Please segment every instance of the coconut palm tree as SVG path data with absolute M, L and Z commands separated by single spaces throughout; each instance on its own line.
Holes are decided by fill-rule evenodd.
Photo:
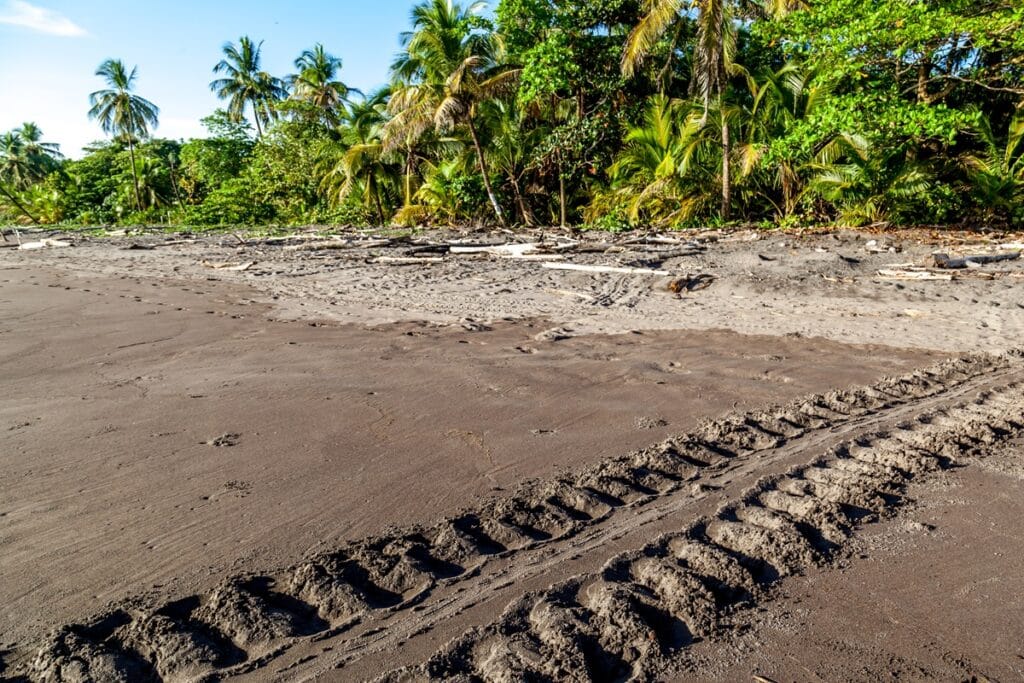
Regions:
M 722 150 L 722 165 L 721 186 L 722 190 L 721 217 L 727 221 L 730 213 L 732 185 L 730 160 L 732 147 L 726 107 L 720 106 L 736 50 L 736 34 L 731 5 L 728 0 L 646 0 L 646 14 L 629 36 L 622 57 L 623 74 L 632 76 L 666 31 L 692 9 L 696 10 L 697 33 L 693 57 L 693 72 L 690 91 L 701 100 L 703 108 L 702 123 L 706 123 L 712 109 L 716 107 L 722 115 L 720 126 Z
M 981 146 L 980 150 L 962 156 L 960 160 L 969 181 L 969 188 L 977 205 L 987 219 L 999 218 L 1024 219 L 1024 212 L 1021 208 L 1021 201 L 1024 197 L 1024 112 L 1018 112 L 1011 121 L 1004 144 L 1000 144 L 988 119 L 982 116 L 975 127 Z
M 138 176 L 135 166 L 135 142 L 149 136 L 149 127 L 156 128 L 158 124 L 159 108 L 151 102 L 133 93 L 135 80 L 137 75 L 137 67 L 133 67 L 129 72 L 121 60 L 109 59 L 101 64 L 95 74 L 107 80 L 108 89 L 93 92 L 89 97 L 91 107 L 89 113 L 89 117 L 98 121 L 103 131 L 128 144 L 132 168 L 137 210 L 141 210 L 142 203 L 139 189 Z
M 25 146 L 20 136 L 14 130 L 0 135 L 0 193 L 22 213 L 26 215 L 34 223 L 39 223 L 37 219 L 17 196 L 19 189 L 27 189 L 31 172 L 31 164 L 25 152 Z
M 162 160 L 142 153 L 138 158 L 137 169 L 137 174 L 143 210 L 171 203 L 166 189 L 170 184 L 168 168 Z
M 392 67 L 395 84 L 390 106 L 393 117 L 389 124 L 388 138 L 399 140 L 404 137 L 415 139 L 432 128 L 442 134 L 464 124 L 471 138 L 487 194 L 496 217 L 501 224 L 505 225 L 505 218 L 492 186 L 482 138 L 477 123 L 478 108 L 481 103 L 511 89 L 519 73 L 504 66 L 502 41 L 491 31 L 480 28 L 483 24 L 480 16 L 486 5 L 479 1 L 465 7 L 451 0 L 427 0 L 412 10 L 413 30 L 402 35 L 403 50 Z
M 823 147 L 807 167 L 815 173 L 807 183 L 806 195 L 821 199 L 836 207 L 838 223 L 854 227 L 872 223 L 887 223 L 911 211 L 915 203 L 927 198 L 934 185 L 931 172 L 927 165 L 919 161 L 907 158 L 906 152 L 898 147 L 883 148 L 860 135 L 850 134 L 839 134 Z
M 33 176 L 32 164 L 22 137 L 14 130 L 0 135 L 0 180 L 16 189 L 26 189 L 30 183 Z
M 328 123 L 335 125 L 338 121 L 338 110 L 345 104 L 349 103 L 351 94 L 361 94 L 358 90 L 351 88 L 337 78 L 342 66 L 342 60 L 326 52 L 324 46 L 318 43 L 311 49 L 304 51 L 294 62 L 297 73 L 289 76 L 288 81 L 294 99 L 306 102 L 321 110 Z
M 246 107 L 252 107 L 258 138 L 263 136 L 263 125 L 276 118 L 273 103 L 287 97 L 287 91 L 282 81 L 261 69 L 261 50 L 263 42 L 255 43 L 247 36 L 242 36 L 237 46 L 231 43 L 225 43 L 222 49 L 225 57 L 213 67 L 213 74 L 224 74 L 224 78 L 216 79 L 210 83 L 210 88 L 221 100 L 228 100 L 228 112 L 234 122 L 244 121 Z
M 493 132 L 490 147 L 490 157 L 496 172 L 506 178 L 511 189 L 520 216 L 525 226 L 532 226 L 536 220 L 524 196 L 523 179 L 530 169 L 531 161 L 531 154 L 544 132 L 544 128 L 524 125 L 526 114 L 522 108 L 504 100 L 496 100 L 488 103 L 486 107 L 481 109 L 481 114 Z
M 751 180 L 758 201 L 768 200 L 774 204 L 778 218 L 787 218 L 794 215 L 806 183 L 811 164 L 816 163 L 814 156 L 819 149 L 812 149 L 802 153 L 770 154 L 771 143 L 786 136 L 788 131 L 808 120 L 832 92 L 832 85 L 817 73 L 794 63 L 788 63 L 774 71 L 766 70 L 758 74 L 746 74 L 748 97 L 744 97 L 744 107 L 735 107 L 741 120 L 742 142 L 736 146 L 735 156 L 741 185 Z M 781 195 L 777 204 L 772 198 L 776 191 Z M 830 140 L 825 138 L 819 146 L 824 147 Z
M 31 165 L 34 179 L 41 179 L 58 167 L 59 163 L 64 157 L 56 143 L 42 142 L 42 130 L 34 122 L 27 122 L 13 132 L 20 137 L 24 147 L 24 151 Z
M 609 170 L 612 187 L 612 192 L 596 196 L 590 213 L 601 214 L 611 207 L 622 207 L 632 222 L 668 225 L 687 221 L 708 209 L 708 186 L 714 182 L 713 164 L 717 159 L 712 134 L 713 128 L 702 123 L 702 111 L 699 106 L 659 95 L 651 98 L 642 123 L 627 130 L 624 147 Z
M 355 192 L 361 191 L 365 207 L 376 213 L 379 223 L 383 225 L 386 219 L 384 208 L 385 197 L 397 183 L 397 172 L 393 153 L 386 148 L 382 140 L 383 127 L 386 119 L 386 105 L 381 97 L 371 96 L 368 100 L 352 104 L 340 129 L 341 139 L 335 146 L 335 153 L 328 154 L 322 166 L 324 173 L 321 183 L 321 190 L 327 194 L 332 204 L 339 205 Z

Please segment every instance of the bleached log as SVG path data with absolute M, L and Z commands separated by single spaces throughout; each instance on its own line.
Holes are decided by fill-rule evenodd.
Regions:
M 36 250 L 45 248 L 60 247 L 67 247 L 72 246 L 70 242 L 47 238 L 42 240 L 22 243 L 16 248 L 19 250 Z
M 398 265 L 408 265 L 431 264 L 441 263 L 445 260 L 441 257 L 394 257 L 382 256 L 369 260 L 370 263 Z
M 547 261 L 542 263 L 542 267 L 549 269 L 578 271 L 582 272 L 647 275 L 653 275 L 664 276 L 673 275 L 670 271 L 652 269 L 582 264 L 552 262 Z
M 948 281 L 954 279 L 953 273 L 936 273 L 924 270 L 916 271 L 898 270 L 882 269 L 878 271 L 878 275 L 881 279 L 898 280 L 935 280 Z

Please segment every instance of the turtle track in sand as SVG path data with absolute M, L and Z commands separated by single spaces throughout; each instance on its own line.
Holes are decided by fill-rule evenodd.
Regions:
M 912 480 L 984 452 L 995 444 L 1024 435 L 1024 383 L 1016 382 L 979 393 L 974 399 L 925 412 L 891 430 L 861 436 L 837 446 L 808 463 L 759 480 L 742 497 L 721 507 L 714 515 L 697 520 L 638 549 L 615 555 L 597 572 L 575 576 L 548 589 L 522 595 L 493 623 L 473 629 L 418 666 L 392 671 L 377 680 L 391 682 L 421 680 L 474 681 L 600 681 L 651 680 L 653 667 L 697 638 L 716 638 L 722 616 L 736 614 L 760 601 L 775 582 L 815 565 L 827 564 L 857 527 L 891 513 L 903 502 L 904 488 Z
M 542 576 L 569 554 L 589 553 L 603 561 L 602 546 L 648 524 L 685 514 L 705 484 L 726 473 L 763 473 L 763 466 L 820 451 L 811 464 L 763 477 L 749 493 L 709 518 L 703 518 L 638 550 L 613 557 L 599 572 L 576 576 L 540 593 L 518 596 L 498 622 L 472 630 L 425 664 L 390 675 L 389 680 L 437 676 L 482 680 L 627 677 L 695 637 L 712 635 L 719 615 L 753 600 L 773 580 L 827 559 L 857 523 L 896 506 L 906 480 L 1020 431 L 1019 355 L 967 356 L 863 387 L 807 397 L 785 405 L 710 421 L 691 432 L 570 475 L 524 484 L 518 491 L 428 526 L 400 529 L 322 553 L 282 570 L 226 578 L 211 591 L 160 604 L 149 598 L 126 601 L 83 623 L 59 626 L 18 674 L 39 681 L 157 681 L 216 680 L 260 669 L 303 666 L 313 657 L 289 658 L 289 652 L 317 642 L 331 645 L 321 666 L 340 666 L 395 648 L 435 624 L 463 613 L 481 590 L 506 588 L 526 576 Z

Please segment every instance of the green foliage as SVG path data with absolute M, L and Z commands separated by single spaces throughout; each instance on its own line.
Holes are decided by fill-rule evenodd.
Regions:
M 187 206 L 183 209 L 183 223 L 202 226 L 221 225 L 260 224 L 272 222 L 276 217 L 272 207 L 268 205 L 256 203 L 252 187 L 247 177 L 231 178 L 220 185 L 200 204 Z
M 181 147 L 178 182 L 183 192 L 191 202 L 201 201 L 211 192 L 216 190 L 227 181 L 240 175 L 249 160 L 254 144 L 251 138 L 251 128 L 247 122 L 235 122 L 224 110 L 220 110 L 202 120 L 212 137 L 191 140 Z
M 1024 6 L 1016 0 L 771 0 L 753 4 L 712 0 L 497 0 L 492 20 L 481 1 L 423 0 L 414 8 L 386 89 L 365 97 L 343 83 L 340 61 L 319 43 L 294 59 L 295 72 L 282 78 L 264 71 L 260 43 L 246 37 L 225 46 L 211 87 L 227 104 L 204 121 L 209 135 L 183 143 L 149 138 L 160 112 L 135 92 L 136 71 L 118 60 L 105 60 L 97 72 L 106 87 L 91 95 L 89 114 L 110 139 L 67 161 L 31 122 L 0 135 L 0 221 L 95 224 L 178 221 L 194 225 L 338 223 L 352 225 L 494 222 L 525 225 L 575 223 L 601 230 L 724 224 L 734 218 L 763 225 L 969 222 L 990 225 L 1024 225 Z

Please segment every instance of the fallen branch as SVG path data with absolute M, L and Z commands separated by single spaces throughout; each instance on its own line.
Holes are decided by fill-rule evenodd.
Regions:
M 508 257 L 515 257 L 538 253 L 540 250 L 537 243 L 514 243 L 490 246 L 460 246 L 452 245 L 450 248 L 450 253 L 455 254 L 484 254 Z
M 72 243 L 53 239 L 43 239 L 39 241 L 21 243 L 17 248 L 19 250 L 35 250 L 52 247 L 70 247 Z
M 339 249 L 373 248 L 391 245 L 393 240 L 387 239 L 359 240 L 338 239 L 315 242 L 310 242 L 302 244 L 290 245 L 285 246 L 283 250 L 290 251 L 305 251 Z
M 368 260 L 368 263 L 380 264 L 403 265 L 411 265 L 443 263 L 444 259 L 441 257 L 394 257 L 383 256 Z
M 933 254 L 933 258 L 936 266 L 945 269 L 960 269 L 969 267 L 973 265 L 980 265 L 997 262 L 1015 260 L 1020 257 L 1022 252 L 1019 251 L 1011 253 L 1003 254 L 979 255 L 970 255 L 959 258 L 951 258 L 948 254 L 938 253 Z
M 883 269 L 878 271 L 878 275 L 881 279 L 894 280 L 940 280 L 947 281 L 955 279 L 953 273 L 936 273 L 925 270 L 918 270 L 916 271 Z
M 201 261 L 202 265 L 209 268 L 227 271 L 245 271 L 252 267 L 256 263 L 253 261 L 238 264 L 229 262 L 215 262 Z
M 599 273 L 633 274 L 642 275 L 656 275 L 663 276 L 672 275 L 671 271 L 640 268 L 618 267 L 613 266 L 591 265 L 545 261 L 541 266 L 548 269 L 578 271 L 582 272 Z

